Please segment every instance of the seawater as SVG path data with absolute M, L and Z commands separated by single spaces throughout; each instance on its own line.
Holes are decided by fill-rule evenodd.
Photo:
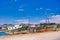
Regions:
M 4 36 L 7 35 L 5 32 L 1 31 L 0 32 L 0 36 Z

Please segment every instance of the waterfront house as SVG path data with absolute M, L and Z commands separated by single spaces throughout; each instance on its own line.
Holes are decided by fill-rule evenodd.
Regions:
M 29 31 L 29 32 L 33 33 L 37 32 L 37 28 L 40 27 L 40 24 L 30 24 L 28 29 Z M 40 30 L 40 29 L 39 28 L 39 30 Z
M 7 25 L 8 27 L 8 24 L 5 24 L 1 25 L 3 31 L 7 31 L 8 30 Z
M 0 24 L 0 31 L 2 31 L 2 26 Z
M 42 23 L 44 24 L 40 24 L 42 28 L 43 27 L 45 30 L 46 31 L 52 31 L 56 30 L 57 26 L 57 24 L 53 23 Z
M 22 25 L 15 25 L 13 26 L 8 26 L 8 30 L 12 30 L 17 29 L 22 27 Z
M 28 29 L 29 25 L 27 24 L 22 24 L 21 33 L 26 34 L 24 33 L 29 33 Z
M 14 34 L 20 33 L 22 25 L 15 25 L 7 28 L 9 29 L 7 30 L 11 30 L 13 35 Z
M 14 34 L 19 33 L 17 32 L 21 29 L 18 29 L 22 27 L 22 25 L 16 25 L 8 24 L 4 24 L 3 26 L 2 24 L 2 29 L 8 34 L 12 34 L 16 33 Z
M 57 31 L 60 31 L 60 24 L 57 24 Z

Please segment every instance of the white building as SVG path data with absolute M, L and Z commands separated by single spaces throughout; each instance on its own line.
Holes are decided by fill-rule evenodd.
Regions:
M 40 27 L 40 24 L 31 24 L 30 27 Z
M 22 27 L 22 25 L 13 25 L 15 26 L 10 26 L 9 25 L 8 30 L 12 30 L 17 29 Z

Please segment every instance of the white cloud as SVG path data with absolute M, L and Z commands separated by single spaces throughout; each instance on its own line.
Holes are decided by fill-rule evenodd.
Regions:
M 24 11 L 24 5 L 20 5 L 18 9 L 18 11 Z
M 36 8 L 36 10 L 42 10 L 44 8 Z
M 39 8 L 42 9 L 44 8 Z
M 59 19 L 60 17 L 60 15 L 55 15 L 57 16 L 51 16 L 51 18 L 55 18 Z
M 23 24 L 21 23 L 25 24 L 28 24 L 28 19 L 17 19 L 19 20 L 14 20 L 19 24 Z
M 54 15 L 56 16 L 52 16 L 49 18 L 49 22 L 52 23 L 60 23 L 60 15 Z M 45 23 L 47 21 L 44 19 L 39 21 L 41 22 L 39 23 Z
M 47 21 L 45 20 L 40 20 L 40 23 L 45 23 Z
M 24 11 L 24 9 L 23 8 L 19 8 L 18 11 Z
M 49 22 L 52 23 L 60 23 L 60 15 L 56 15 L 49 17 Z M 29 20 L 27 19 L 19 19 L 14 21 L 18 22 L 16 23 L 22 24 L 20 23 L 28 24 L 29 22 Z M 37 21 L 37 20 L 32 22 L 31 20 L 30 23 L 31 24 L 37 24 L 42 23 L 46 23 L 46 20 L 44 18 L 43 20 Z
M 32 22 L 29 24 L 39 24 L 39 22 Z

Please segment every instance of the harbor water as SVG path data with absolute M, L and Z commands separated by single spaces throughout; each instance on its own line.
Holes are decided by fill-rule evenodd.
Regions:
M 5 32 L 1 31 L 0 32 L 0 36 L 4 36 L 7 35 Z

